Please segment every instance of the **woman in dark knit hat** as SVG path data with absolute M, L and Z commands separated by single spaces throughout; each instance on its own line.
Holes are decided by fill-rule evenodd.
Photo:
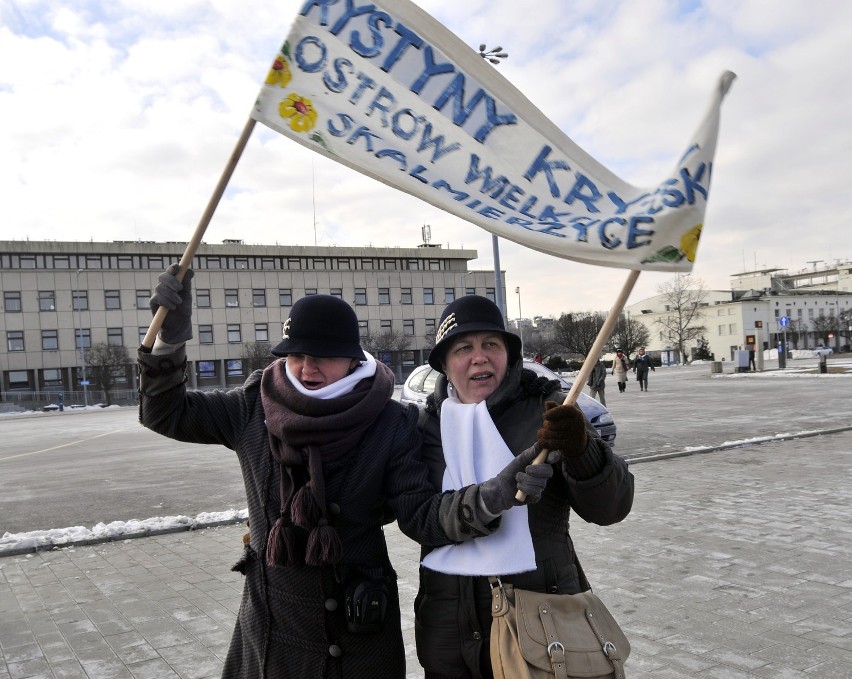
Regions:
M 513 497 L 519 488 L 537 501 L 549 475 L 538 464 L 525 471 L 533 455 L 513 461 L 483 484 L 470 485 L 454 493 L 436 494 L 420 456 L 417 411 L 392 400 L 394 380 L 390 369 L 361 349 L 356 313 L 342 299 L 318 294 L 296 301 L 283 328 L 283 340 L 271 352 L 280 359 L 251 375 L 243 386 L 226 391 L 190 392 L 185 389 L 185 342 L 191 338 L 191 269 L 180 282 L 176 264 L 161 275 L 150 305 L 170 308 L 152 350 L 140 349 L 140 420 L 146 427 L 176 440 L 223 445 L 234 450 L 240 461 L 248 500 L 250 539 L 238 568 L 246 575 L 243 598 L 222 677 L 232 678 L 281 678 L 404 679 L 405 667 L 396 578 L 389 560 L 382 525 L 395 517 L 404 533 L 430 547 L 454 544 L 494 531 L 496 515 L 517 504 Z
M 554 469 L 538 504 L 514 508 L 502 514 L 500 530 L 477 541 L 437 548 L 424 544 L 419 590 L 415 603 L 417 653 L 427 679 L 463 678 L 478 679 L 493 677 L 490 659 L 491 598 L 488 576 L 500 576 L 503 582 L 533 591 L 572 594 L 584 589 L 569 532 L 570 509 L 586 521 L 605 526 L 622 520 L 631 511 L 634 480 L 622 458 L 617 458 L 576 406 L 557 405 L 565 399 L 557 380 L 549 380 L 523 367 L 520 338 L 505 330 L 502 314 L 492 301 L 472 294 L 448 304 L 441 317 L 429 363 L 440 374 L 422 417 L 423 453 L 433 483 L 447 491 L 485 478 L 511 460 L 543 448 L 551 451 L 542 467 Z

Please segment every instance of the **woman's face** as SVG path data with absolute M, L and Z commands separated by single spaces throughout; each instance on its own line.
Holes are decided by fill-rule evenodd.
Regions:
M 455 389 L 458 399 L 463 403 L 472 404 L 482 402 L 495 391 L 506 376 L 508 367 L 508 352 L 504 338 L 501 333 L 475 332 L 461 335 L 452 342 L 446 354 L 444 369 L 447 377 Z
M 294 354 L 290 353 L 286 359 L 291 372 L 307 390 L 317 390 L 334 383 L 346 376 L 357 363 L 355 359 L 343 357 L 315 357 L 303 354 Z

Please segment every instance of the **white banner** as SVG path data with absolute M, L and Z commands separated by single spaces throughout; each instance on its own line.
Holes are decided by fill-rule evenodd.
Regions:
M 258 121 L 316 151 L 509 240 L 546 253 L 591 264 L 653 271 L 690 271 L 703 225 L 717 137 L 721 103 L 735 76 L 727 71 L 719 79 L 707 114 L 671 174 L 653 188 L 637 188 L 625 182 L 582 150 L 469 46 L 409 0 L 385 0 L 359 5 L 349 0 L 306 1 L 261 90 L 252 115 Z

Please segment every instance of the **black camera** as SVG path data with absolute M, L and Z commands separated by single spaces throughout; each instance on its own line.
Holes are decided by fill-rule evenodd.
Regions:
M 345 595 L 345 612 L 348 628 L 350 632 L 361 634 L 370 634 L 379 632 L 386 617 L 390 598 L 389 590 L 387 584 L 380 581 L 364 580 L 347 587 Z

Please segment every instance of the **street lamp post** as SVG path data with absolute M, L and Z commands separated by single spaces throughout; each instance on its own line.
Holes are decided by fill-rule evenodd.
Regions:
M 519 313 L 518 320 L 518 326 L 519 332 L 522 348 L 522 355 L 523 353 L 523 337 L 522 320 L 521 299 L 520 290 L 519 286 L 516 286 L 516 292 L 518 296 Z
M 78 341 L 80 350 L 81 368 L 81 384 L 83 388 L 84 398 L 84 406 L 88 407 L 87 386 L 85 356 L 85 351 L 83 339 L 82 316 L 82 299 L 79 281 L 79 276 L 83 269 L 78 269 L 76 274 L 77 284 L 76 300 L 78 324 Z
M 500 310 L 504 317 L 504 321 L 508 320 L 507 306 L 503 294 L 503 285 L 499 251 L 499 241 L 496 235 L 492 234 L 492 244 L 494 268 L 495 288 L 495 302 Z M 484 43 L 479 46 L 478 54 L 484 59 L 495 65 L 499 64 L 500 60 L 508 57 L 508 53 L 502 51 L 502 47 L 487 49 Z

